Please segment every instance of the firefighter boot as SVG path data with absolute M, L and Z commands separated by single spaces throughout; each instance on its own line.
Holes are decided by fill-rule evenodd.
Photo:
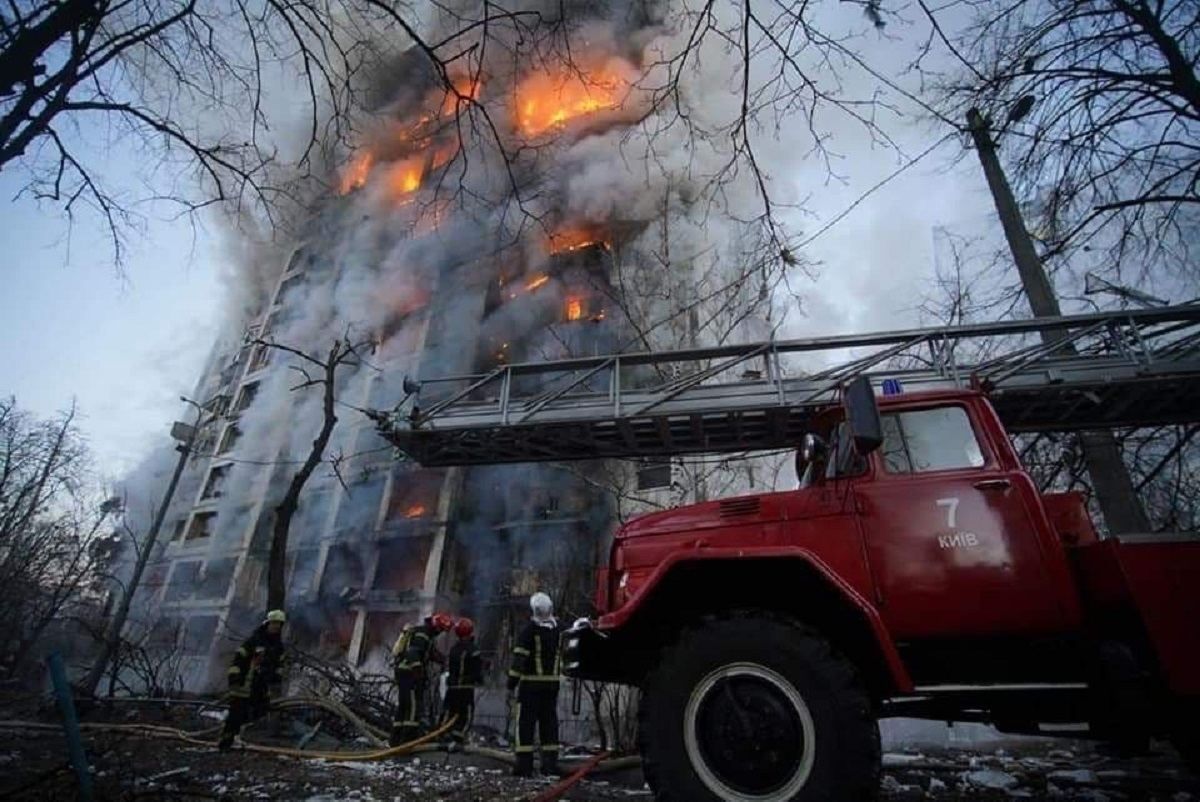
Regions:
M 533 756 L 532 752 L 522 752 L 516 754 L 515 761 L 512 773 L 514 777 L 533 777 Z
M 541 774 L 548 777 L 556 777 L 560 776 L 557 752 L 551 752 L 543 751 L 541 759 Z

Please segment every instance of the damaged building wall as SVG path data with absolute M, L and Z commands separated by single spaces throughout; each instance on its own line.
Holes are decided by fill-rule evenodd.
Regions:
M 324 465 L 305 487 L 289 539 L 287 600 L 293 644 L 358 668 L 384 669 L 387 648 L 402 624 L 440 608 L 475 616 L 494 669 L 507 663 L 507 644 L 533 590 L 551 591 L 565 617 L 590 614 L 594 571 L 618 522 L 636 512 L 767 485 L 743 465 L 728 461 L 718 482 L 704 460 L 521 466 L 428 470 L 396 458 L 356 408 L 389 409 L 405 398 L 404 379 L 484 373 L 506 363 L 759 338 L 770 334 L 767 266 L 746 260 L 756 225 L 716 212 L 699 165 L 712 156 L 707 145 L 685 157 L 687 142 L 651 141 L 637 125 L 648 111 L 632 79 L 662 30 L 649 25 L 656 13 L 608 20 L 598 5 L 595 19 L 580 27 L 580 68 L 597 70 L 594 79 L 577 86 L 570 70 L 491 64 L 463 91 L 505 115 L 505 135 L 533 143 L 502 169 L 462 170 L 461 154 L 470 150 L 489 168 L 487 143 L 454 125 L 455 103 L 420 70 L 397 71 L 374 125 L 290 253 L 245 267 L 257 277 L 274 272 L 272 288 L 217 348 L 195 391 L 211 415 L 168 517 L 168 533 L 139 598 L 139 627 L 156 627 L 156 640 L 184 651 L 188 687 L 216 690 L 224 680 L 224 660 L 261 617 L 273 509 L 321 422 L 314 395 L 292 391 L 295 360 L 260 339 L 319 354 L 346 331 L 371 342 L 370 353 L 338 376 L 339 421 Z M 425 404 L 453 388 L 424 388 Z M 648 373 L 637 378 L 651 385 L 674 377 Z M 517 214 L 514 192 L 533 210 Z

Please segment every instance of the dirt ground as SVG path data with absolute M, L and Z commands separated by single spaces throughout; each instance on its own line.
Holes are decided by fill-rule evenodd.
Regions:
M 134 734 L 90 731 L 84 735 L 98 800 L 300 800 L 304 802 L 399 800 L 438 800 L 442 802 L 514 802 L 532 799 L 552 784 L 549 779 L 521 780 L 508 776 L 508 766 L 485 757 L 432 751 L 415 756 L 368 763 L 302 760 L 242 751 L 223 753 L 177 741 Z M 1123 800 L 1200 801 L 1200 786 L 1166 746 L 1148 757 L 1124 760 L 1106 756 L 1083 742 L 1014 742 L 1005 748 L 982 751 L 966 749 L 904 750 L 884 754 L 883 800 L 995 800 L 1019 798 L 1101 802 Z M 68 769 L 62 732 L 0 726 L 0 800 L 75 800 L 74 776 Z M 586 780 L 562 798 L 576 802 L 653 799 L 635 768 Z M 260 725 L 246 733 L 248 741 L 263 742 L 273 739 L 270 726 Z M 170 723 L 200 725 L 213 722 L 177 715 Z M 278 722 L 273 731 L 275 742 L 293 746 L 294 740 L 281 740 Z

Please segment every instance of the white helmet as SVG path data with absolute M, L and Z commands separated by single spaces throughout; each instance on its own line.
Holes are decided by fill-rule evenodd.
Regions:
M 546 619 L 552 617 L 554 609 L 552 599 L 545 592 L 537 592 L 530 597 L 530 608 L 535 619 Z

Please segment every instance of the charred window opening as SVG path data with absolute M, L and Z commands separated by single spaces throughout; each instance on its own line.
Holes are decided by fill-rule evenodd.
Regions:
M 260 386 L 258 382 L 254 382 L 245 385 L 241 388 L 236 406 L 236 413 L 241 413 L 247 410 L 253 403 L 258 393 Z
M 187 518 L 186 517 L 178 519 L 174 522 L 172 532 L 172 540 L 178 541 L 182 539 L 187 523 Z
M 235 424 L 228 425 L 222 435 L 221 441 L 217 451 L 218 455 L 223 455 L 232 451 L 242 436 L 242 430 Z
M 444 477 L 442 471 L 420 469 L 396 472 L 393 477 L 386 519 L 390 523 L 429 518 L 435 515 Z
M 186 534 L 186 540 L 192 540 L 206 538 L 212 535 L 215 530 L 215 521 L 217 513 L 213 512 L 202 512 L 194 514 L 192 518 Z
M 264 344 L 259 344 L 252 349 L 249 368 L 251 372 L 262 370 L 269 364 L 271 347 Z
M 230 398 L 228 394 L 219 394 L 214 396 L 204 405 L 203 409 L 210 415 L 215 417 L 223 415 L 229 410 Z
M 205 563 L 196 592 L 196 598 L 209 600 L 223 598 L 228 591 L 238 559 L 230 557 L 210 560 Z
M 411 622 L 412 616 L 401 613 L 381 612 L 373 612 L 367 617 L 364 635 L 356 664 L 360 666 L 374 656 L 379 660 L 387 661 L 390 650 L 404 625 Z
M 224 487 L 229 476 L 232 466 L 228 464 L 213 467 L 210 472 L 201 495 L 201 499 L 215 499 L 221 497 L 224 491 Z
M 291 555 L 288 567 L 286 584 L 288 601 L 292 602 L 306 597 L 313 583 L 320 554 L 319 549 L 312 548 L 298 550 Z
M 382 595 L 392 600 L 416 599 L 424 581 L 425 569 L 431 546 L 431 538 L 395 538 L 379 544 L 378 558 L 371 586 L 373 597 Z
M 171 573 L 164 600 L 168 602 L 179 601 L 189 598 L 194 592 L 201 565 L 200 561 L 180 561 L 175 564 Z
M 360 598 L 365 580 L 365 567 L 359 548 L 348 544 L 330 546 L 320 584 L 320 595 L 340 598 L 344 603 Z
M 185 655 L 202 655 L 207 654 L 210 648 L 217 628 L 218 618 L 214 615 L 205 615 L 188 618 L 183 628 L 183 635 L 181 649 L 181 653 Z

